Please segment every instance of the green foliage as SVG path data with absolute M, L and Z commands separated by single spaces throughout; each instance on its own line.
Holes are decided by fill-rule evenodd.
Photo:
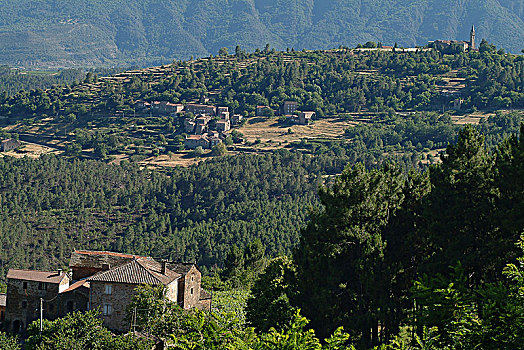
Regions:
M 227 148 L 225 144 L 224 143 L 220 143 L 212 147 L 211 152 L 212 155 L 215 156 L 223 156 L 227 154 Z
M 0 331 L 0 349 L 5 350 L 21 350 L 21 347 L 19 343 L 17 338 Z
M 98 311 L 89 311 L 84 313 L 80 312 L 71 313 L 64 317 L 53 321 L 44 321 L 42 334 L 39 334 L 39 321 L 35 321 L 28 326 L 28 337 L 25 343 L 26 349 L 33 350 L 51 350 L 92 349 L 96 350 L 123 349 L 132 349 L 143 350 L 150 349 L 152 345 L 150 340 L 138 338 L 133 335 L 117 336 L 114 335 L 102 326 L 103 321 Z
M 251 295 L 250 291 L 241 289 L 228 289 L 230 290 L 218 291 L 213 291 L 212 296 L 213 296 L 212 303 L 212 311 L 220 318 L 234 318 L 238 319 L 238 327 L 245 327 L 246 322 L 246 309 L 247 301 Z
M 272 327 L 281 328 L 293 318 L 297 309 L 291 305 L 290 301 L 296 292 L 295 288 L 296 282 L 296 269 L 291 260 L 283 255 L 270 261 L 263 272 L 258 277 L 251 291 L 251 296 L 247 302 L 246 315 L 248 322 L 258 330 L 264 332 L 268 331 Z
M 399 169 L 392 166 L 387 166 L 381 169 L 367 171 L 360 163 L 352 167 L 348 166 L 330 187 L 320 187 L 319 195 L 324 209 L 310 213 L 311 221 L 302 232 L 301 243 L 294 254 L 294 258 L 298 271 L 298 306 L 302 307 L 306 316 L 311 317 L 315 329 L 326 336 L 341 325 L 355 332 L 355 336 L 362 337 L 363 344 L 369 346 L 373 342 L 377 343 L 379 339 L 372 339 L 368 330 L 376 327 L 379 319 L 383 317 L 380 297 L 376 292 L 389 290 L 388 277 L 382 269 L 386 243 L 383 239 L 383 231 L 404 200 L 403 188 L 405 181 Z
M 200 157 L 204 155 L 204 151 L 202 147 L 200 146 L 196 147 L 192 152 L 192 156 L 197 158 Z

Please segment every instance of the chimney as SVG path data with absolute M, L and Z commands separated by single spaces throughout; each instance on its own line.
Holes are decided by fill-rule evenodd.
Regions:
M 162 260 L 161 265 L 161 273 L 165 275 L 166 274 L 167 262 L 166 260 Z
M 102 264 L 102 271 L 106 271 L 110 270 L 110 264 Z
M 63 271 L 60 267 L 57 271 L 59 276 L 63 273 Z

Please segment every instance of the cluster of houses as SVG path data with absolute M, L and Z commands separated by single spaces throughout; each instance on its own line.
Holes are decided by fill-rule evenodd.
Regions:
M 151 114 L 160 115 L 180 115 L 183 119 L 184 131 L 190 135 L 186 137 L 185 144 L 186 148 L 193 149 L 200 146 L 205 149 L 211 148 L 225 139 L 225 133 L 230 130 L 233 126 L 238 126 L 242 122 L 243 116 L 239 114 L 230 115 L 229 108 L 225 107 L 192 103 L 184 105 L 163 101 L 157 101 L 151 102 L 139 101 L 136 106 L 139 111 L 150 111 Z
M 165 101 L 155 101 L 151 102 L 139 101 L 135 107 L 140 111 L 148 111 L 152 114 L 159 115 L 176 115 L 182 118 L 184 132 L 188 134 L 185 140 L 185 148 L 190 149 L 194 149 L 198 147 L 205 149 L 209 149 L 222 142 L 226 137 L 231 128 L 238 126 L 242 123 L 244 117 L 240 114 L 231 114 L 228 107 L 192 103 L 186 104 L 177 104 Z M 289 122 L 293 124 L 308 125 L 314 116 L 314 112 L 302 111 L 298 111 L 298 103 L 293 101 L 285 101 L 281 108 L 280 113 L 288 118 Z M 274 111 L 268 106 L 256 106 L 256 116 L 267 116 L 274 115 Z
M 42 313 L 44 319 L 53 320 L 72 312 L 99 309 L 106 327 L 117 332 L 128 332 L 131 326 L 126 318 L 128 306 L 136 293 L 135 289 L 141 285 L 165 286 L 165 298 L 185 309 L 198 308 L 210 311 L 212 295 L 201 287 L 201 274 L 195 264 L 186 264 L 158 261 L 150 257 L 101 251 L 74 251 L 71 256 L 69 270 L 46 271 L 9 269 L 7 276 L 7 294 L 0 294 L 0 321 L 3 329 L 13 333 L 23 333 L 28 325 L 39 318 Z

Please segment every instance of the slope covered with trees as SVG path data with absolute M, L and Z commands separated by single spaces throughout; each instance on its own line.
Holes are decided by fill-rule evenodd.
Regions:
M 87 66 L 129 63 L 145 65 L 168 62 L 175 58 L 201 57 L 216 53 L 222 47 L 234 48 L 237 44 L 251 51 L 268 43 L 279 49 L 291 48 L 324 49 L 342 45 L 353 46 L 360 42 L 377 41 L 392 45 L 395 41 L 402 46 L 425 45 L 428 40 L 443 39 L 468 40 L 471 25 L 476 24 L 478 37 L 487 39 L 512 52 L 520 52 L 524 35 L 523 0 L 460 1 L 454 0 L 443 3 L 439 0 L 406 2 L 398 0 L 380 1 L 366 1 L 346 0 L 342 1 L 304 0 L 282 1 L 254 0 L 225 1 L 221 0 L 173 0 L 165 2 L 132 0 L 86 1 L 75 0 L 64 3 L 54 0 L 34 2 L 27 0 L 3 0 L 0 4 L 0 63 L 15 65 Z
M 266 330 L 268 320 L 277 326 L 292 320 L 290 313 L 273 311 L 300 308 L 318 334 L 324 337 L 343 325 L 361 349 L 388 343 L 404 330 L 413 331 L 411 335 L 404 334 L 405 345 L 424 348 L 422 337 L 439 349 L 494 348 L 521 348 L 523 343 L 522 259 L 522 225 L 521 212 L 524 199 L 522 195 L 523 139 L 513 136 L 500 143 L 496 152 L 488 153 L 483 135 L 468 125 L 460 133 L 457 143 L 449 145 L 441 163 L 430 167 L 428 171 L 402 174 L 393 163 L 379 169 L 367 170 L 360 164 L 348 166 L 332 185 L 321 187 L 319 194 L 322 208 L 311 213 L 311 220 L 301 232 L 301 240 L 293 254 L 293 265 L 285 259 L 274 260 L 255 283 L 253 299 L 248 300 L 247 320 L 262 330 Z M 431 336 L 424 332 L 431 328 Z

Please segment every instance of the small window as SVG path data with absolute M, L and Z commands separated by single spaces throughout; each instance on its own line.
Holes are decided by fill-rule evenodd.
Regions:
M 39 284 L 38 289 L 41 290 L 47 290 L 47 283 L 41 282 L 39 282 Z
M 105 294 L 107 295 L 111 295 L 112 293 L 112 285 L 110 284 L 106 284 L 105 287 Z
M 27 301 L 22 301 L 21 304 L 22 309 L 26 309 L 27 307 Z
M 26 290 L 28 289 L 28 286 L 27 282 L 23 282 L 23 289 Z
M 193 283 L 194 279 L 194 275 L 191 276 L 191 280 Z
M 193 286 L 190 290 L 190 294 L 193 295 L 194 289 L 193 291 Z
M 110 304 L 104 304 L 103 310 L 103 314 L 104 316 L 108 316 L 112 315 L 112 305 Z

